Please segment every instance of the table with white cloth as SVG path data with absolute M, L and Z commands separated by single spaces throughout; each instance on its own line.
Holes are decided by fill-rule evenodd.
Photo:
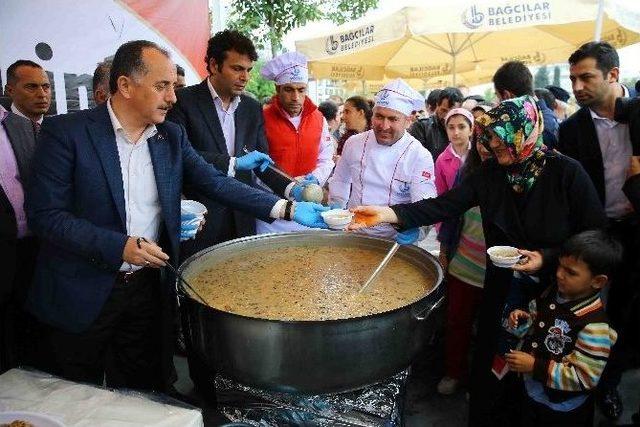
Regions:
M 42 372 L 19 369 L 12 369 L 0 376 L 0 411 L 27 411 L 46 415 L 61 422 L 67 427 L 101 426 L 120 427 L 154 426 L 159 427 L 204 427 L 202 412 L 197 408 L 189 407 L 182 403 L 160 394 L 150 394 L 131 391 L 114 391 L 90 385 L 74 383 Z

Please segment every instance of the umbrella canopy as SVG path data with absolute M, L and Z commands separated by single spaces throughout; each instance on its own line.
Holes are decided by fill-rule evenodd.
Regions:
M 565 61 L 578 46 L 593 39 L 599 4 L 598 0 L 446 0 L 423 0 L 421 7 L 406 7 L 381 18 L 357 21 L 338 27 L 330 34 L 310 39 L 296 41 L 296 49 L 310 58 L 309 67 L 312 77 L 349 80 L 381 80 L 398 77 L 412 79 L 431 80 L 440 76 L 463 75 L 466 84 L 485 82 L 502 63 L 512 60 L 520 60 L 529 65 L 540 65 Z M 602 40 L 620 48 L 640 41 L 640 0 L 603 0 L 605 14 L 602 24 Z

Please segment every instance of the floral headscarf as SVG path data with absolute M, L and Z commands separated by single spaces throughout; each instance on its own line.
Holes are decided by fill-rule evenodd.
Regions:
M 507 180 L 515 192 L 520 193 L 528 191 L 534 184 L 544 167 L 546 160 L 547 147 L 543 144 L 543 118 L 533 97 L 527 95 L 520 97 L 506 100 L 477 119 L 474 129 L 474 136 L 477 142 L 482 144 L 490 151 L 489 142 L 493 136 L 488 132 L 489 128 L 503 141 L 515 160 L 513 164 L 507 167 Z

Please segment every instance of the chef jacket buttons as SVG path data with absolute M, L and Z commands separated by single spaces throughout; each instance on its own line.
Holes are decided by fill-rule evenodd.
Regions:
M 535 342 L 534 341 L 531 345 L 532 348 L 536 349 L 538 346 L 539 345 Z
M 549 305 L 549 307 L 552 311 L 553 310 L 556 308 L 556 305 L 552 303 Z

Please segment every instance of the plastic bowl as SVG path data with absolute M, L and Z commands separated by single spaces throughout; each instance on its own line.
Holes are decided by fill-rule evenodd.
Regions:
M 185 213 L 194 214 L 200 219 L 204 218 L 204 216 L 207 212 L 206 206 L 199 202 L 192 200 L 181 200 L 181 214 L 187 214 Z
M 505 268 L 511 268 L 520 260 L 521 256 L 518 252 L 517 248 L 509 246 L 493 246 L 486 250 L 493 264 L 498 267 Z
M 334 209 L 327 211 L 320 213 L 322 217 L 329 227 L 329 228 L 342 230 L 350 223 L 354 215 L 355 214 L 347 210 L 339 209 Z

